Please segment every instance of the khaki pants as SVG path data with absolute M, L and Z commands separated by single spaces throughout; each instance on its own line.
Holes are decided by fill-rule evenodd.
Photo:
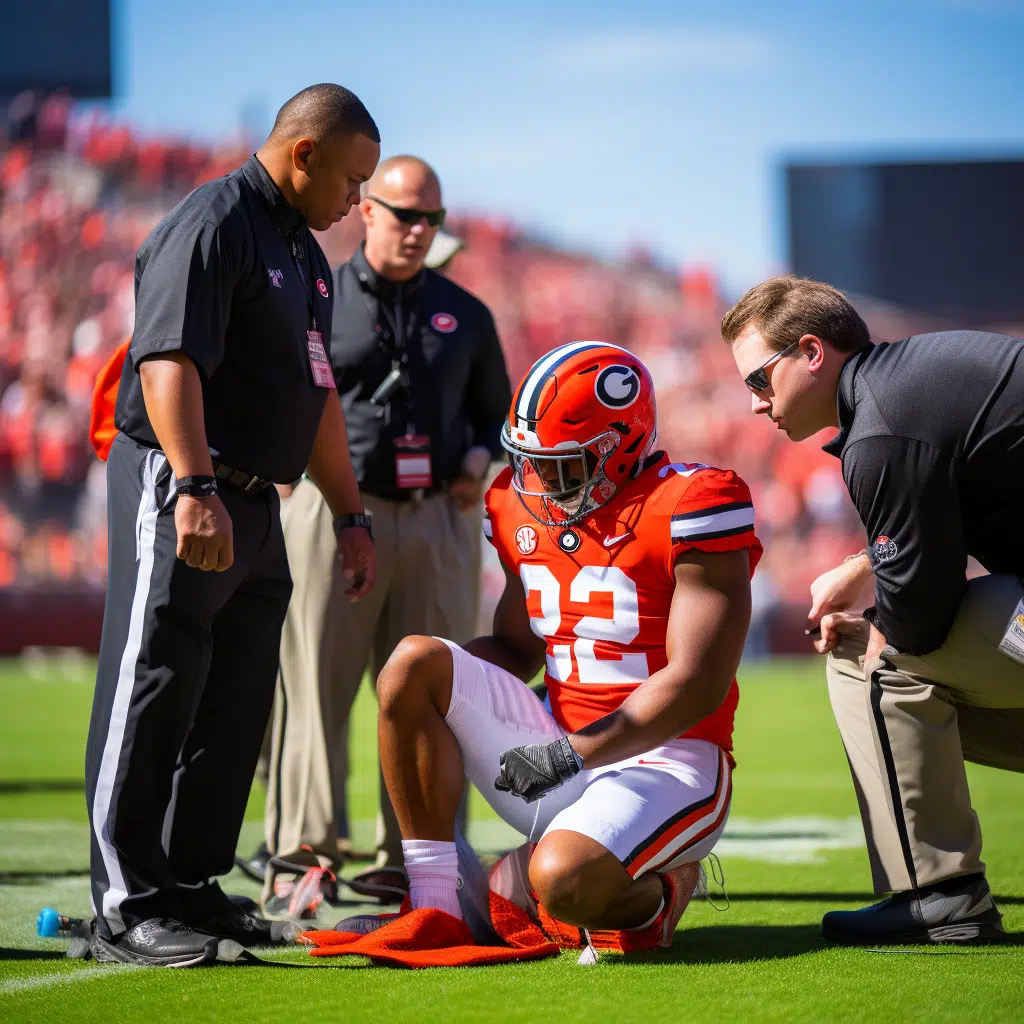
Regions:
M 1024 771 L 1024 666 L 997 649 L 1024 589 L 1021 579 L 996 574 L 971 580 L 944 646 L 924 656 L 897 655 L 878 660 L 865 675 L 865 643 L 847 639 L 828 656 L 826 673 L 832 705 L 848 757 L 862 815 L 875 890 L 879 893 L 922 887 L 950 877 L 983 871 L 980 821 L 972 808 L 964 760 L 1018 772 Z
M 300 849 L 307 845 L 324 866 L 333 863 L 337 856 L 335 798 L 347 780 L 348 715 L 367 666 L 376 676 L 398 643 L 409 634 L 439 635 L 463 644 L 473 635 L 479 586 L 480 548 L 480 512 L 461 512 L 446 495 L 436 495 L 419 502 L 391 502 L 364 495 L 365 508 L 372 517 L 377 561 L 377 584 L 360 604 L 352 604 L 342 595 L 347 585 L 340 571 L 331 513 L 316 486 L 304 479 L 282 506 L 282 521 L 294 589 L 283 630 L 277 695 L 273 718 L 265 825 L 267 845 L 273 854 L 308 861 Z M 377 842 L 378 865 L 401 864 L 401 836 L 382 780 Z

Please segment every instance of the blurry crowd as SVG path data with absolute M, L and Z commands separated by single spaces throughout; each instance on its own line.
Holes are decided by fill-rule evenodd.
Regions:
M 241 144 L 214 150 L 169 139 L 141 138 L 126 127 L 76 112 L 56 96 L 17 119 L 0 147 L 0 587 L 83 580 L 102 584 L 105 562 L 103 466 L 95 460 L 86 435 L 95 373 L 132 328 L 133 264 L 136 248 L 164 212 L 194 186 L 237 167 L 249 153 Z M 765 612 L 779 602 L 803 604 L 812 578 L 864 544 L 862 533 L 846 494 L 838 464 L 815 444 L 787 445 L 769 422 L 751 417 L 748 398 L 717 328 L 727 302 L 710 270 L 669 270 L 639 250 L 615 265 L 537 242 L 511 224 L 483 216 L 450 217 L 446 227 L 467 243 L 448 271 L 455 280 L 481 297 L 495 314 L 513 380 L 547 349 L 571 339 L 609 339 L 634 351 L 652 370 L 657 386 L 661 442 L 677 460 L 730 466 L 752 485 L 765 552 L 755 594 L 756 611 Z M 321 238 L 332 264 L 347 258 L 359 242 L 359 218 L 349 217 Z M 899 337 L 900 324 L 887 324 L 887 337 Z

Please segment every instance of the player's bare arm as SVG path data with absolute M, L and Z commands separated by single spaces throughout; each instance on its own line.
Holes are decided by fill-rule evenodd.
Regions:
M 503 564 L 505 576 L 505 586 L 495 610 L 491 635 L 478 637 L 466 645 L 467 652 L 504 669 L 526 682 L 534 678 L 544 665 L 546 642 L 532 631 L 523 587 L 519 576 Z
M 712 553 L 690 550 L 678 556 L 675 566 L 675 586 L 666 634 L 667 665 L 638 686 L 616 710 L 564 738 L 546 746 L 529 745 L 503 753 L 496 788 L 518 794 L 530 803 L 558 787 L 584 768 L 598 768 L 648 751 L 687 731 L 718 709 L 730 688 L 741 657 L 750 617 L 749 557 L 745 548 L 735 551 Z
M 751 607 L 748 552 L 744 550 L 716 553 L 689 551 L 679 557 L 675 567 L 676 583 L 666 637 L 668 665 L 639 686 L 615 711 L 574 733 L 568 740 L 588 768 L 599 767 L 648 751 L 689 730 L 719 707 L 728 692 L 740 660 L 749 623 Z

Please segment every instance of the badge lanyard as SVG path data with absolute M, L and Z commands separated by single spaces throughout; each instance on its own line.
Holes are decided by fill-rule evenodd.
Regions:
M 433 480 L 430 436 L 416 433 L 412 395 L 409 379 L 409 353 L 408 338 L 414 334 L 419 318 L 422 290 L 416 295 L 416 304 L 407 322 L 400 289 L 395 295 L 393 317 L 387 303 L 377 296 L 378 317 L 374 318 L 372 305 L 365 291 L 361 289 L 367 308 L 379 331 L 381 318 L 385 320 L 392 331 L 394 339 L 390 374 L 386 381 L 396 378 L 405 395 L 406 427 L 404 436 L 392 438 L 395 451 L 395 477 L 397 487 L 403 490 L 421 491 L 432 487 Z
M 322 333 L 317 328 L 315 313 L 316 298 L 310 281 L 305 272 L 303 247 L 293 233 L 290 239 L 291 254 L 307 297 L 307 308 L 310 326 L 306 331 L 308 355 L 314 383 L 316 387 L 336 388 L 333 372 L 323 339 Z
M 360 291 L 371 321 L 379 332 L 382 318 L 391 329 L 393 336 L 390 377 L 395 376 L 404 393 L 406 418 L 406 435 L 411 436 L 416 434 L 411 388 L 409 384 L 409 354 L 408 338 L 414 335 L 418 321 L 425 283 L 418 292 L 412 314 L 407 321 L 400 295 L 396 295 L 394 317 L 387 303 L 377 296 L 377 309 L 375 310 L 367 290 L 360 281 Z M 390 413 L 386 412 L 386 416 L 390 419 Z M 390 406 L 390 400 L 385 407 Z

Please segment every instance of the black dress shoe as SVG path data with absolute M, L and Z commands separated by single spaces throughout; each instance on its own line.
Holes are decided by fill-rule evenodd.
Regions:
M 248 858 L 236 855 L 234 859 L 236 865 L 246 876 L 255 881 L 262 883 L 265 878 L 268 863 L 271 856 L 265 842 Z
M 235 963 L 245 952 L 238 942 L 194 930 L 178 921 L 168 918 L 154 918 L 139 923 L 113 941 L 108 941 L 98 934 L 94 934 L 91 945 L 92 954 L 97 961 L 151 966 L 188 967 L 220 962 Z
M 219 911 L 213 916 L 197 922 L 195 926 L 202 931 L 225 940 L 231 940 L 244 946 L 259 946 L 282 945 L 292 943 L 303 929 L 289 921 L 272 921 L 234 906 L 230 905 Z
M 983 874 L 953 878 L 919 890 L 899 892 L 876 904 L 856 911 L 830 911 L 822 920 L 823 937 L 834 942 L 857 945 L 957 943 L 966 944 L 999 942 L 1004 936 L 1000 914 L 993 901 Z

